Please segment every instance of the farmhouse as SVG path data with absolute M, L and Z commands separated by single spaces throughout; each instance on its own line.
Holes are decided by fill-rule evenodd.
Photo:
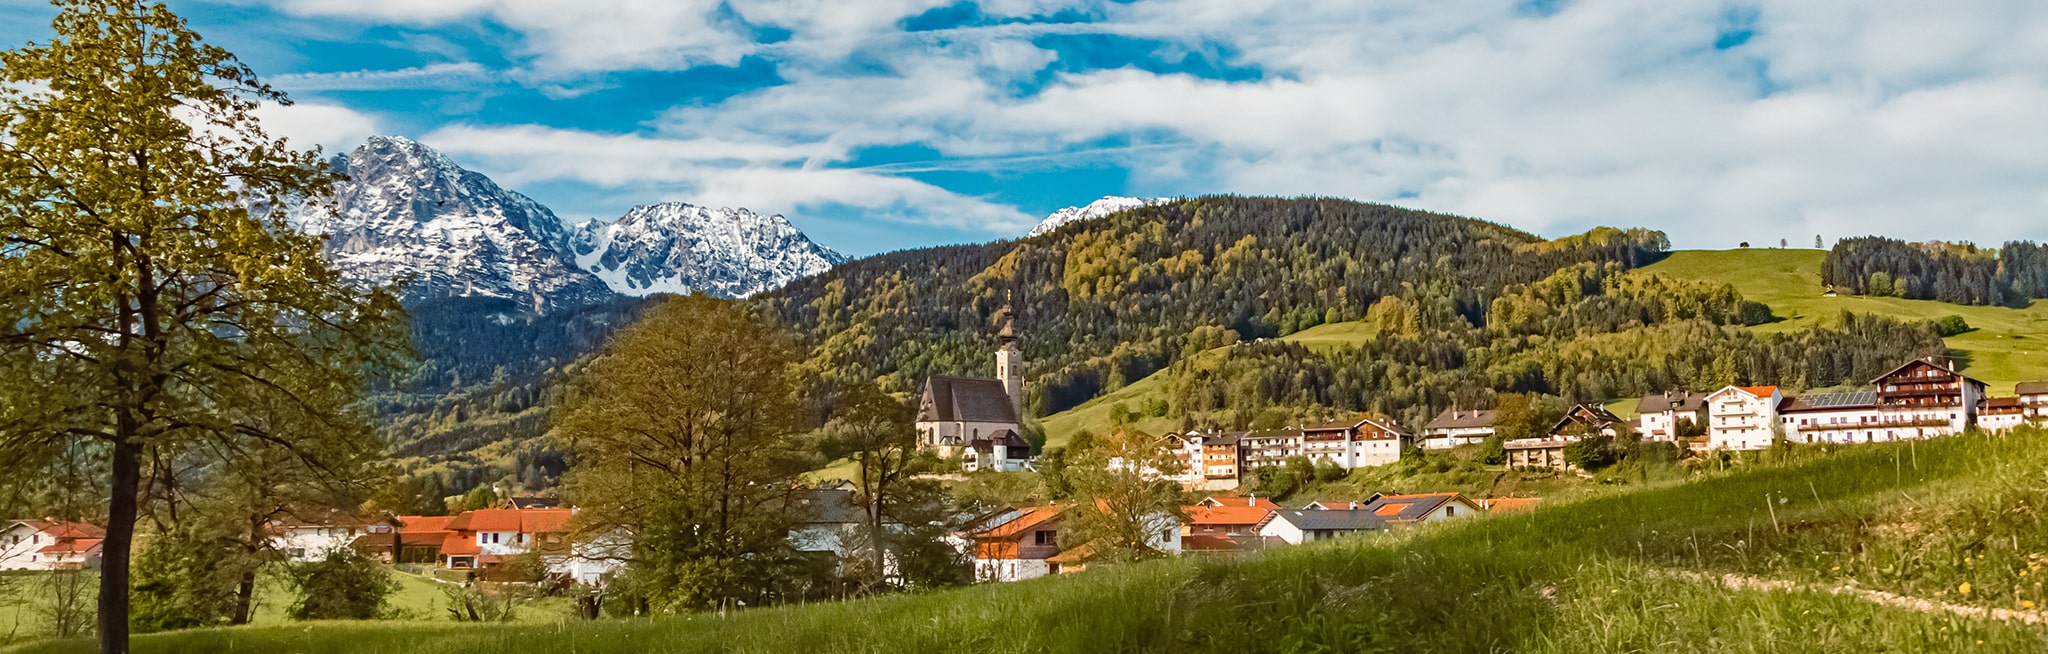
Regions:
M 1259 526 L 1274 512 L 1280 510 L 1279 506 L 1268 500 L 1256 498 L 1215 498 L 1211 497 L 1196 505 L 1184 508 L 1189 521 L 1182 531 L 1184 537 L 1206 537 L 1239 538 L 1255 536 Z
M 1167 435 L 1168 442 L 1182 465 L 1183 473 L 1178 479 L 1185 487 L 1198 490 L 1225 491 L 1234 489 L 1239 485 L 1245 462 L 1242 442 L 1249 434 L 1245 432 L 1189 432 Z
M 2019 427 L 2030 418 L 2026 415 L 2025 407 L 2016 396 L 2011 398 L 1987 398 L 1978 414 L 1978 427 L 1985 432 L 2000 433 Z
M 568 528 L 573 509 L 484 509 L 464 512 L 448 522 L 440 554 L 449 569 L 488 569 L 499 565 L 516 556 L 534 551 L 564 553 L 569 549 Z
M 1932 356 L 1909 362 L 1875 380 L 1878 407 L 1882 413 L 1883 422 L 1903 431 L 1912 430 L 1912 438 L 1959 434 L 1975 423 L 1976 413 L 1986 393 L 1986 384 L 1960 374 L 1951 360 L 1941 364 Z
M 1579 404 L 1570 408 L 1551 429 L 1550 434 L 1554 440 L 1569 441 L 1588 436 L 1603 436 L 1611 438 L 1618 436 L 1618 427 L 1624 422 L 1600 405 Z
M 1023 358 L 1013 326 L 1014 311 L 1007 304 L 997 315 L 1002 322 L 996 359 L 997 379 L 934 376 L 926 380 L 920 399 L 915 426 L 921 448 L 930 449 L 947 458 L 960 458 L 973 470 L 1015 471 L 1024 469 L 1029 457 L 1029 446 L 1019 436 L 1023 386 Z
M 1681 425 L 1688 422 L 1704 431 L 1706 395 L 1681 391 L 1673 391 L 1645 396 L 1638 403 L 1638 433 L 1644 440 L 1674 442 L 1678 439 Z
M 1476 444 L 1495 434 L 1494 425 L 1498 411 L 1488 410 L 1461 410 L 1454 408 L 1444 411 L 1424 427 L 1423 449 L 1436 450 L 1450 449 L 1461 445 Z
M 4 530 L 0 530 L 0 570 L 47 570 L 78 569 L 96 567 L 99 561 L 104 531 L 99 527 L 85 523 L 44 519 L 40 520 L 17 520 L 7 524 Z
M 440 549 L 450 533 L 446 526 L 455 516 L 397 516 L 391 519 L 372 523 L 365 527 L 365 532 L 353 541 L 352 546 L 367 555 L 387 562 L 404 563 L 441 563 Z
M 1806 394 L 1788 400 L 1780 410 L 1783 432 L 1789 442 L 1806 444 L 1825 443 L 1862 443 L 1892 440 L 1895 433 L 1880 424 L 1875 390 L 1858 392 Z
M 2024 409 L 2026 416 L 2031 417 L 2037 417 L 2048 416 L 2048 381 L 2031 381 L 2019 383 L 2016 389 L 2017 398 Z
M 1354 420 L 1339 421 L 1303 429 L 1299 451 L 1314 463 L 1331 462 L 1344 469 L 1385 465 L 1399 461 L 1405 434 L 1384 418 L 1361 417 Z
M 1776 386 L 1761 386 L 1749 387 L 1729 386 L 1708 395 L 1706 399 L 1710 418 L 1708 428 L 1708 448 L 1726 450 L 1758 450 L 1770 446 L 1774 437 L 1778 420 L 1778 408 L 1784 399 Z
M 285 555 L 288 560 L 295 562 L 306 562 L 322 560 L 335 551 L 348 547 L 365 531 L 364 526 L 349 518 L 330 516 L 328 521 L 285 520 L 272 522 L 269 526 L 271 547 Z
M 1058 542 L 1061 514 L 1065 509 L 1057 504 L 1008 511 L 988 521 L 978 530 L 969 534 L 972 543 L 976 579 L 982 581 L 1017 581 L 1059 573 L 1059 564 L 1048 561 L 1061 552 Z

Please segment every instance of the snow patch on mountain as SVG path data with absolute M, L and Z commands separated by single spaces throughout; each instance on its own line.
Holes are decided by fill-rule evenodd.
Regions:
M 603 282 L 578 267 L 562 246 L 567 230 L 552 211 L 524 195 L 501 188 L 488 177 L 462 168 L 443 154 L 404 137 L 374 137 L 335 163 L 349 178 L 335 186 L 332 197 L 289 207 L 288 219 L 302 231 L 329 236 L 326 255 L 347 278 L 361 284 L 385 287 L 403 283 L 402 299 L 411 302 L 447 297 L 494 297 L 516 301 L 538 313 L 556 307 L 584 305 L 612 297 Z
M 712 208 L 674 202 L 636 207 L 614 222 L 588 221 L 575 228 L 566 240 L 578 267 L 595 275 L 616 293 L 635 296 L 663 293 L 685 294 L 699 292 L 721 297 L 740 298 L 780 287 L 796 279 L 824 272 L 846 258 L 813 242 L 781 215 L 762 215 L 743 208 Z
M 1085 206 L 1064 208 L 1053 213 L 1028 233 L 1026 237 L 1033 237 L 1053 231 L 1065 225 L 1075 222 L 1096 219 L 1120 211 L 1169 202 L 1173 198 L 1154 198 L 1150 199 L 1116 196 L 1106 196 Z

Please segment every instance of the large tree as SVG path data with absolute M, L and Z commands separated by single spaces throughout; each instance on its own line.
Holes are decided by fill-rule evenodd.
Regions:
M 622 332 L 573 381 L 565 407 L 558 413 L 557 435 L 574 456 L 566 480 L 568 493 L 580 508 L 578 529 L 593 538 L 621 532 L 632 537 L 631 573 L 651 605 L 687 610 L 774 600 L 793 555 L 785 537 L 803 517 L 794 502 L 797 476 L 808 467 L 796 436 L 803 428 L 792 365 L 797 357 L 792 338 L 768 317 L 744 304 L 697 295 L 664 299 L 648 310 L 640 322 Z
M 209 456 L 232 468 L 260 446 L 309 453 L 297 462 L 317 471 L 332 464 L 312 455 L 333 434 L 360 434 L 368 424 L 360 400 L 372 377 L 392 364 L 403 346 L 402 315 L 389 294 L 353 290 L 321 257 L 322 241 L 288 227 L 278 207 L 291 199 L 321 197 L 333 182 L 317 151 L 298 151 L 262 131 L 253 113 L 263 103 L 288 103 L 225 50 L 206 44 L 165 6 L 125 0 L 60 0 L 52 39 L 0 53 L 0 459 L 41 460 L 81 444 L 105 450 L 109 483 L 98 620 L 102 652 L 127 651 L 129 567 L 139 503 L 148 491 L 175 488 L 175 476 L 160 463 Z M 273 429 L 278 424 L 323 426 L 304 433 Z
M 1125 561 L 1155 557 L 1162 554 L 1154 547 L 1184 520 L 1187 498 L 1180 484 L 1172 479 L 1185 468 L 1163 439 L 1134 429 L 1119 428 L 1096 440 L 1072 464 L 1069 474 L 1072 480 L 1074 507 L 1065 514 L 1070 527 L 1059 534 L 1062 548 L 1088 547 L 1088 560 Z

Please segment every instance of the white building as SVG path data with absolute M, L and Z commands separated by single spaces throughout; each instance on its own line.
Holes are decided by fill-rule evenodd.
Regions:
M 324 560 L 331 553 L 349 547 L 360 535 L 367 533 L 364 526 L 342 521 L 332 524 L 319 524 L 303 521 L 283 521 L 270 524 L 270 546 L 293 562 L 308 562 Z
M 1344 469 L 1351 469 L 1384 465 L 1400 461 L 1402 446 L 1406 435 L 1386 420 L 1366 417 L 1354 420 L 1334 422 L 1301 430 L 1299 452 L 1313 463 L 1331 462 Z
M 1706 398 L 1704 394 L 1675 391 L 1644 396 L 1639 402 L 1637 431 L 1643 440 L 1675 442 L 1682 422 L 1688 422 L 1703 427 L 1706 421 L 1704 409 Z
M 1425 426 L 1423 448 L 1431 450 L 1451 449 L 1461 445 L 1477 444 L 1494 435 L 1497 412 L 1492 410 L 1461 410 L 1455 408 L 1446 410 Z
M 97 567 L 105 531 L 90 524 L 50 520 L 18 520 L 7 524 L 5 529 L 0 529 L 0 570 L 35 570 L 40 571 Z
M 2004 433 L 2027 423 L 2031 418 L 2027 415 L 2025 406 L 2021 403 L 2020 398 L 1987 398 L 1978 413 L 1978 429 L 1991 433 Z
M 1768 448 L 1772 444 L 1778 423 L 1778 408 L 1783 398 L 1776 386 L 1741 387 L 1729 386 L 1706 396 L 1709 414 L 1708 437 L 1708 448 L 1726 450 L 1755 450 Z
M 2016 388 L 2018 399 L 2027 417 L 2048 417 L 2048 381 L 2031 381 L 2018 384 Z

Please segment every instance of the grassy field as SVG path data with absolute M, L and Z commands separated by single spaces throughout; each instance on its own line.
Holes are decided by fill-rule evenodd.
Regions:
M 911 596 L 650 620 L 487 626 L 424 622 L 255 626 L 138 637 L 136 652 L 479 653 L 509 651 L 646 652 L 1588 652 L 1935 652 L 2048 650 L 2048 627 L 1998 616 L 2040 618 L 2048 551 L 2048 434 L 2030 430 L 2008 437 L 1965 436 L 1922 442 L 1762 453 L 1699 469 L 1689 479 L 1632 486 L 1509 516 L 1449 522 L 1233 559 L 1184 558 L 1118 567 L 1098 566 L 1083 574 Z M 87 642 L 45 642 L 14 650 L 38 654 L 86 651 Z
M 1047 433 L 1047 446 L 1063 446 L 1079 431 L 1103 432 L 1111 426 L 1111 408 L 1120 403 L 1134 411 L 1150 400 L 1167 398 L 1172 391 L 1174 373 L 1171 369 L 1160 371 L 1067 411 L 1044 418 L 1041 423 Z M 1354 321 L 1322 325 L 1278 338 L 1282 341 L 1300 343 L 1312 349 L 1329 350 L 1360 345 L 1374 338 L 1376 329 L 1371 321 Z M 1176 421 L 1162 417 L 1141 417 L 1134 423 L 1137 428 L 1152 433 L 1164 433 L 1175 428 Z M 1195 366 L 1214 365 L 1232 345 L 1196 354 L 1190 361 Z
M 0 644 L 42 635 L 49 632 L 47 606 L 49 596 L 38 587 L 43 578 L 36 574 L 16 574 L 9 578 L 19 580 L 12 593 L 0 597 Z M 394 618 L 406 621 L 447 620 L 448 602 L 440 584 L 423 576 L 398 572 L 393 575 L 399 586 L 388 602 Z M 272 625 L 293 624 L 285 616 L 292 599 L 290 589 L 278 578 L 264 576 L 259 583 L 252 619 L 254 625 Z M 572 615 L 568 600 L 548 598 L 524 603 L 515 608 L 515 619 L 520 622 L 542 623 L 566 620 Z M 95 578 L 88 581 L 92 584 L 98 583 Z
M 2048 302 L 2038 302 L 2026 309 L 1957 305 L 1928 301 L 1848 296 L 1825 298 L 1819 274 L 1826 251 L 1795 249 L 1749 249 L 1721 251 L 1680 251 L 1644 271 L 1669 277 L 1731 284 L 1748 299 L 1769 305 L 1781 321 L 1757 328 L 1763 331 L 1786 331 L 1834 320 L 1843 310 L 1911 319 L 1933 319 L 1959 314 L 1977 330 L 1947 339 L 1950 347 L 1966 355 L 1967 373 L 1990 384 L 1993 394 L 2010 394 L 2017 382 L 2048 379 Z

